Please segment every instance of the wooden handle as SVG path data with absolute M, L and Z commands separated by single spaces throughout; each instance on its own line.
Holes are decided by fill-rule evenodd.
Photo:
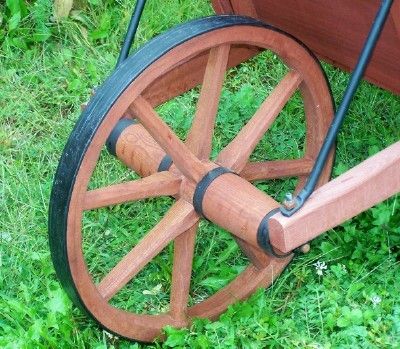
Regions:
M 288 252 L 309 241 L 331 228 L 336 226 L 395 194 L 400 191 L 400 141 L 399 141 L 353 168 L 315 191 L 300 211 L 290 217 L 285 217 L 279 213 L 272 217 L 269 223 L 271 242 L 275 247 L 284 252 Z

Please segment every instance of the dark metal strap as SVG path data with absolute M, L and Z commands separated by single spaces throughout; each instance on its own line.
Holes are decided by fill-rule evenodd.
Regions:
M 294 252 L 290 252 L 286 254 L 280 254 L 276 253 L 274 249 L 271 245 L 270 243 L 269 232 L 269 225 L 268 227 L 269 220 L 272 216 L 278 212 L 280 212 L 280 208 L 276 208 L 269 212 L 262 220 L 257 231 L 257 241 L 259 246 L 269 255 L 278 258 L 285 258 L 292 254 Z
M 204 196 L 208 188 L 215 179 L 224 174 L 229 173 L 233 173 L 232 171 L 226 168 L 222 167 L 218 167 L 208 172 L 200 181 L 197 185 L 194 193 L 193 200 L 193 205 L 196 212 L 200 215 L 206 218 L 203 211 L 203 205 L 202 207 Z
M 138 122 L 134 119 L 125 118 L 121 119 L 120 119 L 110 134 L 106 142 L 106 146 L 108 151 L 113 155 L 116 156 L 116 144 L 122 132 L 128 127 Z
M 161 161 L 158 168 L 158 172 L 166 171 L 169 170 L 169 169 L 173 163 L 173 162 L 172 158 L 168 155 L 166 154 Z

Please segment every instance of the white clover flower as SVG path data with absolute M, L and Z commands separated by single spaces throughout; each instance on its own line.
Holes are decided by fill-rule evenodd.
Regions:
M 2 240 L 6 242 L 10 242 L 12 239 L 12 237 L 10 233 L 8 232 L 0 232 L 0 240 Z
M 374 308 L 381 303 L 382 299 L 379 296 L 375 295 L 371 298 L 371 301 Z
M 325 269 L 326 271 L 327 267 L 327 266 L 325 262 L 323 262 L 317 261 L 317 262 L 313 264 L 315 266 L 316 272 L 319 276 L 322 276 Z

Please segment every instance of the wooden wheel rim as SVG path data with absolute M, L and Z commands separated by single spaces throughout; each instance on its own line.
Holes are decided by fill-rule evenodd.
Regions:
M 181 62 L 213 47 L 229 43 L 251 45 L 272 50 L 291 68 L 302 72 L 303 81 L 301 88 L 306 107 L 308 128 L 307 137 L 307 152 L 309 156 L 315 156 L 326 132 L 332 112 L 332 104 L 328 86 L 319 65 L 306 49 L 294 39 L 279 31 L 249 18 L 232 17 L 213 17 L 186 24 L 192 30 L 185 33 L 185 25 L 175 29 L 163 36 L 176 36 L 166 53 L 161 51 L 160 57 L 148 63 L 137 76 L 132 75 L 132 65 L 140 54 L 155 47 L 163 38 L 155 39 L 137 54 L 130 57 L 105 83 L 93 99 L 79 121 L 67 145 L 58 169 L 50 206 L 50 243 L 52 247 L 52 255 L 58 275 L 71 298 L 108 330 L 128 338 L 144 341 L 150 341 L 160 334 L 162 328 L 167 325 L 178 326 L 186 325 L 190 322 L 172 318 L 169 314 L 153 315 L 140 315 L 127 312 L 113 307 L 101 296 L 88 271 L 82 251 L 81 218 L 83 210 L 82 204 L 89 180 L 96 164 L 100 151 L 112 129 L 120 117 L 151 82 Z M 202 316 L 215 318 L 233 302 L 248 296 L 258 287 L 268 285 L 279 275 L 291 258 L 283 260 L 272 259 L 268 267 L 260 270 L 251 265 L 227 286 L 206 300 L 188 309 L 189 317 Z M 75 144 L 76 135 L 87 139 L 86 143 L 77 147 L 79 158 L 72 161 L 70 151 Z M 72 178 L 63 180 L 65 167 L 73 167 Z M 121 75 L 129 75 L 128 81 L 117 81 Z M 330 168 L 325 169 L 324 180 L 329 179 Z M 111 96 L 106 95 L 111 86 L 116 92 Z M 75 161 L 75 167 L 69 164 Z M 305 65 L 308 70 L 302 71 Z

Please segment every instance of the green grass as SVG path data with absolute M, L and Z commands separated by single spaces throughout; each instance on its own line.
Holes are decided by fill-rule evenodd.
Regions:
M 113 68 L 133 2 L 104 0 L 79 1 L 71 16 L 60 23 L 52 21 L 51 1 L 39 0 L 19 9 L 0 4 L 0 314 L 0 348 L 138 348 L 144 346 L 111 336 L 73 306 L 60 287 L 51 262 L 47 236 L 47 217 L 49 196 L 56 167 L 65 143 L 80 113 L 80 105 L 89 98 L 91 88 L 102 83 Z M 198 319 L 190 329 L 166 329 L 167 342 L 152 347 L 237 348 L 269 347 L 282 348 L 400 348 L 400 199 L 396 196 L 313 241 L 311 253 L 296 258 L 271 288 L 257 291 L 248 301 L 233 306 L 215 322 Z M 400 97 L 363 82 L 339 137 L 334 177 L 378 151 L 400 139 Z M 90 269 L 97 279 L 111 268 L 163 214 L 171 203 L 171 199 L 155 199 L 131 205 L 121 205 L 88 213 L 84 217 L 85 237 L 84 246 Z M 213 156 L 232 138 L 284 73 L 284 67 L 269 53 L 228 73 L 218 115 Z M 202 223 L 198 239 L 190 302 L 196 302 L 213 293 L 235 276 L 247 262 L 229 235 L 209 223 Z M 112 301 L 131 310 L 154 312 L 165 310 L 168 304 L 171 257 L 170 245 Z M 301 115 L 301 100 L 297 97 L 292 100 L 253 155 L 253 159 L 300 157 L 303 151 L 304 128 Z M 208 1 L 149 0 L 138 35 L 138 45 L 178 23 L 212 13 Z M 184 135 L 189 127 L 198 93 L 197 88 L 158 109 L 180 134 Z M 132 178 L 132 174 L 104 152 L 91 184 L 95 187 Z M 325 65 L 335 99 L 339 101 L 349 78 L 347 74 Z M 264 182 L 258 186 L 278 199 L 295 185 L 295 180 Z M 327 267 L 322 276 L 317 275 L 314 264 L 318 261 L 325 262 Z

